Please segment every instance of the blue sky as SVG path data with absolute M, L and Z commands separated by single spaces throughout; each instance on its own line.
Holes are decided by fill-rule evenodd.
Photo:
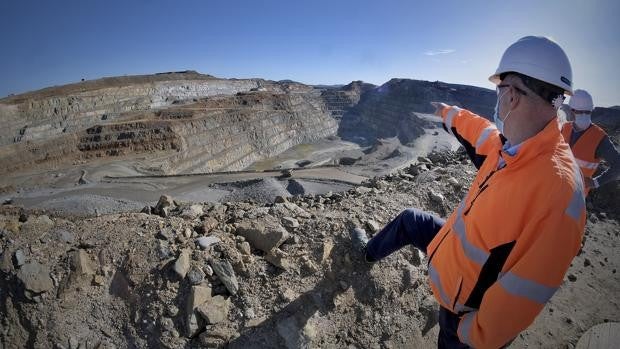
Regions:
M 1 0 L 0 9 L 0 96 L 61 84 L 106 76 L 142 74 L 190 69 L 220 77 L 237 78 L 260 77 L 273 80 L 288 79 L 314 84 L 339 84 L 357 80 L 380 84 L 394 77 L 444 81 L 493 88 L 486 79 L 495 69 L 504 49 L 524 35 L 545 35 L 554 38 L 566 51 L 572 64 L 575 87 L 589 90 L 599 106 L 620 105 L 620 27 L 618 20 L 620 1 L 606 0 L 572 1 L 389 1 L 342 0 L 284 1 L 237 1 L 81 0 L 77 1 L 43 0 Z

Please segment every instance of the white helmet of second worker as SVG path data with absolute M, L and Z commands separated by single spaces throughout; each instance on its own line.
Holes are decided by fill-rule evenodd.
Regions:
M 585 130 L 590 126 L 591 122 L 591 114 L 594 107 L 593 100 L 591 96 L 587 91 L 578 89 L 579 90 L 575 90 L 569 101 L 570 112 L 572 113 L 574 124 L 577 130 Z
M 591 112 L 594 108 L 593 100 L 591 95 L 585 90 L 577 89 L 570 98 L 569 103 L 570 108 L 576 111 L 589 111 Z

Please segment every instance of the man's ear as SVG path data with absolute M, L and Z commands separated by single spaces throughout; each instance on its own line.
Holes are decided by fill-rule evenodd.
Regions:
M 510 110 L 512 110 L 516 109 L 516 108 L 520 102 L 522 97 L 515 88 L 511 86 L 510 91 Z

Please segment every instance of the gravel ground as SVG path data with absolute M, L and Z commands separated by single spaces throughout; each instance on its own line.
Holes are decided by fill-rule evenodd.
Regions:
M 4 347 L 169 348 L 219 347 L 242 348 L 433 348 L 437 334 L 436 304 L 428 287 L 424 257 L 413 248 L 405 248 L 373 266 L 362 261 L 351 245 L 349 232 L 352 226 L 363 226 L 370 232 L 385 224 L 405 207 L 418 207 L 445 217 L 460 200 L 476 171 L 463 154 L 439 154 L 391 175 L 379 177 L 344 192 L 278 198 L 277 203 L 246 201 L 195 204 L 164 196 L 150 214 L 131 212 L 89 218 L 65 217 L 12 205 L 0 205 L 0 342 Z M 618 221 L 591 203 L 584 247 L 567 274 L 565 282 L 534 323 L 511 344 L 511 348 L 533 347 L 554 348 L 573 347 L 588 328 L 599 323 L 620 321 L 618 235 L 620 231 Z

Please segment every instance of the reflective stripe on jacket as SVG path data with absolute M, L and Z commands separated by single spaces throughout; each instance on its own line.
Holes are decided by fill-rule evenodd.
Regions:
M 566 143 L 569 143 L 575 158 L 585 178 L 592 178 L 597 169 L 600 162 L 600 159 L 596 157 L 596 151 L 600 143 L 607 135 L 604 130 L 595 124 L 591 124 L 581 136 L 577 140 L 574 144 L 570 145 L 571 137 L 573 130 L 573 122 L 566 122 L 562 128 L 562 134 Z
M 463 315 L 458 329 L 459 340 L 477 348 L 499 348 L 529 326 L 561 284 L 570 263 L 579 250 L 585 223 L 585 202 L 582 176 L 569 147 L 563 140 L 557 120 L 552 121 L 538 134 L 522 143 L 517 154 L 511 156 L 502 151 L 502 136 L 489 121 L 468 111 L 453 107 L 443 109 L 444 126 L 463 143 L 479 170 L 466 196 L 428 247 L 430 285 L 439 304 L 455 313 Z M 506 165 L 498 169 L 500 155 Z

